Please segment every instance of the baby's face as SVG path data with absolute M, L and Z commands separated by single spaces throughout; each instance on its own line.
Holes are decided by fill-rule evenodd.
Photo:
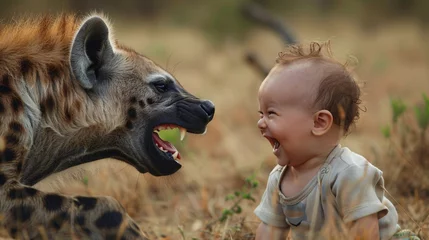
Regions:
M 305 160 L 312 135 L 311 130 L 314 125 L 313 114 L 314 114 L 313 105 L 318 85 L 318 81 L 315 74 L 317 71 L 309 69 L 310 65 L 305 62 L 301 62 L 286 66 L 275 66 L 261 85 L 258 96 L 259 100 L 259 107 L 260 119 L 258 122 L 258 126 L 263 136 L 268 140 L 272 147 L 273 152 L 277 158 L 280 165 L 290 165 L 292 166 L 300 164 Z

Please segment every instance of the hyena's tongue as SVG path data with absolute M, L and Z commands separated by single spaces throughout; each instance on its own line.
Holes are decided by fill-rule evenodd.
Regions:
M 178 151 L 172 144 L 166 141 L 162 140 L 159 136 L 157 132 L 153 132 L 153 139 L 154 139 L 157 146 L 162 151 L 171 153 L 174 159 L 181 159 L 180 153 Z

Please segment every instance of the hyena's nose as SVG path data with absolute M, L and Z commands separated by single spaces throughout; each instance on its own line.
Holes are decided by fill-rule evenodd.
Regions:
M 211 121 L 213 119 L 215 111 L 215 107 L 213 103 L 211 101 L 207 100 L 205 101 L 203 101 L 200 106 L 204 110 L 207 115 L 208 119 L 208 121 Z

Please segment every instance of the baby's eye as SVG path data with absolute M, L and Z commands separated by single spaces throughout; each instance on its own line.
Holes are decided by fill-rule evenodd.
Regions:
M 275 115 L 276 113 L 272 111 L 270 111 L 269 110 L 268 115 Z

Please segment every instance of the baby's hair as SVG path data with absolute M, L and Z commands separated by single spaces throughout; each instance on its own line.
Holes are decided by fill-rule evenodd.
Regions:
M 321 81 L 318 90 L 314 103 L 314 107 L 320 110 L 324 109 L 330 111 L 333 116 L 334 123 L 341 127 L 345 134 L 349 133 L 350 128 L 359 118 L 360 114 L 361 92 L 360 88 L 348 67 L 350 62 L 349 60 L 343 64 L 334 59 L 329 41 L 321 43 L 312 42 L 308 45 L 298 44 L 290 45 L 283 51 L 279 53 L 275 63 L 282 65 L 288 65 L 299 60 L 305 59 L 315 61 L 326 73 L 324 77 Z

